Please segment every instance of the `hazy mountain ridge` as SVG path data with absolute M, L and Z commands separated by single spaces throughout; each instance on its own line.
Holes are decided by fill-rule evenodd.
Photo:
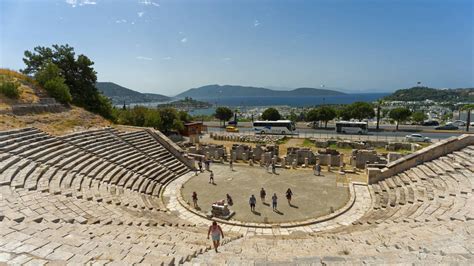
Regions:
M 122 104 L 125 102 L 126 104 L 133 103 L 161 102 L 169 101 L 171 98 L 167 96 L 159 94 L 149 93 L 141 93 L 137 91 L 132 90 L 119 85 L 112 82 L 97 82 L 96 85 L 97 89 L 103 93 L 106 97 L 110 98 L 113 104 Z
M 189 97 L 197 98 L 212 97 L 247 97 L 251 96 L 258 97 L 268 97 L 277 96 L 281 97 L 302 96 L 328 96 L 345 95 L 345 93 L 338 91 L 326 89 L 306 88 L 299 88 L 291 90 L 274 90 L 266 88 L 234 85 L 207 85 L 200 87 L 190 89 L 177 95 L 178 98 Z

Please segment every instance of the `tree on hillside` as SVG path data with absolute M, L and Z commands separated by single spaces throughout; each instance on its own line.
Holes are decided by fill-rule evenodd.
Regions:
M 266 120 L 273 121 L 280 120 L 281 118 L 281 116 L 277 109 L 273 108 L 268 108 L 263 112 L 261 118 L 263 119 L 261 120 Z
M 398 108 L 392 109 L 389 114 L 389 117 L 397 122 L 396 126 L 396 130 L 398 131 L 399 125 L 399 123 L 405 121 L 411 116 L 411 112 L 408 108 L 400 107 Z
M 225 127 L 225 122 L 232 118 L 233 117 L 233 113 L 232 110 L 226 107 L 218 107 L 215 112 L 215 114 L 214 116 L 222 122 L 223 121 Z
M 421 111 L 417 111 L 412 114 L 412 121 L 418 124 L 422 124 L 428 117 L 425 113 L 426 112 Z
M 25 74 L 34 75 L 43 68 L 45 64 L 52 63 L 56 65 L 61 70 L 60 75 L 64 78 L 64 82 L 69 88 L 73 103 L 90 111 L 98 113 L 107 118 L 112 118 L 112 107 L 108 99 L 101 95 L 95 86 L 97 79 L 96 73 L 92 66 L 94 64 L 86 55 L 75 55 L 74 48 L 66 44 L 67 45 L 53 45 L 52 48 L 39 46 L 35 47 L 33 51 L 25 51 L 23 61 L 27 67 L 21 71 Z
M 35 73 L 35 78 L 38 83 L 45 88 L 49 95 L 57 100 L 62 103 L 67 104 L 72 101 L 72 97 L 70 93 L 69 87 L 65 83 L 65 79 L 61 76 L 59 67 L 51 62 L 42 65 L 40 69 Z

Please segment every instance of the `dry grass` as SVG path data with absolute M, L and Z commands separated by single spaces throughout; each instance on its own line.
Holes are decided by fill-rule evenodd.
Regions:
M 0 114 L 0 130 L 6 130 L 25 127 L 35 127 L 40 129 L 53 135 L 61 135 L 76 131 L 103 127 L 112 125 L 110 122 L 100 116 L 96 115 L 77 107 L 72 107 L 69 111 L 58 113 L 51 113 L 35 114 L 19 116 L 7 114 Z

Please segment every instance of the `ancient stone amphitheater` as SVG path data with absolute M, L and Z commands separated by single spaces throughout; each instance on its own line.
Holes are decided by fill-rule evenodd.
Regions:
M 335 215 L 305 223 L 291 223 L 283 225 L 247 224 L 222 224 L 226 237 L 219 253 L 215 253 L 206 239 L 208 220 L 194 213 L 176 196 L 181 184 L 193 174 L 193 161 L 184 156 L 183 152 L 159 132 L 149 129 L 124 132 L 111 128 L 76 133 L 59 137 L 52 136 L 33 128 L 0 132 L 0 263 L 43 265 L 51 263 L 62 264 L 207 264 L 326 264 L 399 263 L 474 264 L 474 136 L 464 136 L 443 141 L 409 156 L 393 162 L 383 169 L 368 169 L 369 184 L 351 184 L 351 198 L 349 204 Z

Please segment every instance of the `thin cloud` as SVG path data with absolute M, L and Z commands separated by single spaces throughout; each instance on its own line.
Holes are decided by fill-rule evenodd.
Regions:
M 185 37 L 181 39 L 182 44 L 183 43 L 185 43 L 189 40 Z
M 153 59 L 153 58 L 141 56 L 137 56 L 136 59 L 139 60 L 152 61 Z
M 139 12 L 137 13 L 138 17 L 141 17 L 139 18 L 144 17 L 142 16 L 146 13 L 144 12 Z
M 226 57 L 222 59 L 225 61 L 230 61 L 233 59 L 229 57 Z
M 119 19 L 121 20 L 117 20 L 114 22 L 118 24 L 125 23 L 128 21 L 124 19 Z
M 88 5 L 95 5 L 98 3 L 92 0 L 66 0 L 66 3 L 72 6 L 72 7 Z
M 260 24 L 259 20 L 255 20 L 253 25 L 255 26 L 253 27 L 258 27 L 261 23 Z
M 170 60 L 173 58 L 169 56 L 166 57 L 163 57 L 162 60 Z
M 157 3 L 150 0 L 142 0 L 138 2 L 140 3 L 139 4 L 147 5 L 148 6 L 152 5 L 153 6 L 157 7 L 161 6 Z

